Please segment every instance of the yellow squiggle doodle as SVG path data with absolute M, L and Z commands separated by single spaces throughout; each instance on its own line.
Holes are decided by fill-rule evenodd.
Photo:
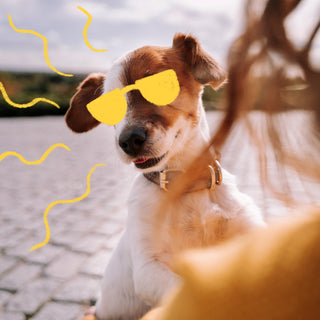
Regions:
M 51 104 L 58 108 L 60 108 L 60 106 L 56 103 L 48 99 L 44 98 L 36 98 L 31 101 L 31 102 L 24 104 L 18 104 L 13 102 L 8 96 L 2 82 L 0 82 L 0 90 L 2 94 L 5 101 L 10 105 L 17 108 L 27 108 L 32 106 L 41 101 Z
M 106 164 L 102 163 L 98 164 L 97 164 L 93 167 L 91 169 L 87 177 L 87 189 L 85 193 L 81 196 L 78 197 L 74 199 L 66 200 L 59 200 L 51 203 L 46 209 L 44 213 L 43 219 L 45 224 L 46 232 L 46 236 L 44 241 L 32 247 L 30 250 L 31 251 L 35 250 L 45 245 L 49 242 L 50 236 L 50 229 L 47 218 L 49 210 L 54 206 L 57 204 L 62 203 L 72 203 L 77 202 L 83 199 L 89 195 L 90 191 L 90 179 L 93 172 L 97 167 L 102 166 L 106 166 Z
M 49 148 L 47 150 L 42 156 L 39 160 L 33 161 L 26 161 L 22 155 L 18 153 L 13 151 L 9 151 L 5 152 L 0 155 L 0 162 L 6 157 L 12 155 L 17 157 L 21 160 L 20 161 L 28 165 L 36 165 L 42 163 L 53 150 L 58 147 L 62 147 L 70 151 L 70 148 L 66 146 L 67 145 L 60 143 L 58 143 L 53 145 Z
M 84 9 L 80 6 L 78 6 L 76 7 L 88 16 L 87 24 L 86 22 L 84 29 L 83 30 L 83 34 L 84 40 L 87 46 L 92 50 L 98 52 L 104 52 L 108 50 L 106 49 L 96 49 L 92 47 L 87 38 L 87 32 L 90 25 L 92 21 L 92 17 L 91 14 Z
M 45 59 L 47 64 L 52 70 L 60 75 L 70 77 L 74 76 L 72 75 L 74 74 L 68 74 L 60 72 L 55 68 L 52 65 L 49 59 L 48 54 L 48 42 L 45 36 L 42 35 L 34 31 L 30 30 L 25 30 L 19 29 L 15 27 L 12 21 L 11 15 L 9 14 L 8 13 L 8 17 L 10 25 L 16 32 L 23 33 L 30 33 L 35 35 L 39 37 L 43 40 L 44 45 L 43 48 Z

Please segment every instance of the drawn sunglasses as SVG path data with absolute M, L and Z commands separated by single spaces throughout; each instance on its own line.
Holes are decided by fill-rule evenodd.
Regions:
M 139 90 L 143 97 L 148 101 L 155 105 L 162 106 L 172 103 L 176 99 L 180 92 L 180 88 L 177 76 L 173 69 L 170 69 L 135 81 L 135 84 L 129 85 L 121 89 L 117 88 L 114 90 L 104 94 L 87 104 L 87 109 L 94 118 L 100 122 L 110 125 L 114 125 L 120 122 L 125 117 L 127 110 L 127 102 L 125 96 L 126 93 L 132 90 Z

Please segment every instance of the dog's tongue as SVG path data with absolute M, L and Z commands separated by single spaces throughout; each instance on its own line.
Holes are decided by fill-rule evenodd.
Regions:
M 140 158 L 134 161 L 132 161 L 136 164 L 141 164 L 147 161 L 149 158 Z

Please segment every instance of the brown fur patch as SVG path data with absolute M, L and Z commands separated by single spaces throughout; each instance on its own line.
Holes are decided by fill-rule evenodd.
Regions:
M 65 116 L 65 120 L 69 128 L 73 131 L 79 133 L 85 132 L 90 130 L 101 123 L 94 118 L 93 118 L 89 112 L 86 107 L 87 104 L 98 97 L 103 93 L 103 83 L 105 79 L 105 75 L 100 73 L 89 75 L 79 86 L 76 93 L 73 97 L 70 103 L 70 107 Z
M 226 79 L 226 73 L 217 61 L 208 54 L 201 46 L 197 39 L 192 36 L 179 33 L 174 36 L 173 43 L 173 47 L 180 51 L 180 53 L 189 66 L 190 70 L 196 81 L 202 84 L 210 84 L 214 89 L 218 87 L 223 84 Z

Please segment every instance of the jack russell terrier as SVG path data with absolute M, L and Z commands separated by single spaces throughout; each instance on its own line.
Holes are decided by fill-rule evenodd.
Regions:
M 66 116 L 66 124 L 75 132 L 85 132 L 100 124 L 88 111 L 87 104 L 107 92 L 133 84 L 140 79 L 170 69 L 175 71 L 180 87 L 179 96 L 171 103 L 164 106 L 155 105 L 146 100 L 137 89 L 126 93 L 128 109 L 125 118 L 115 126 L 117 145 L 121 157 L 125 163 L 133 163 L 141 173 L 136 179 L 129 197 L 129 208 L 127 226 L 118 245 L 115 250 L 105 272 L 102 283 L 102 291 L 95 308 L 95 315 L 99 320 L 124 319 L 138 319 L 150 309 L 158 304 L 162 296 L 179 281 L 179 277 L 171 270 L 171 263 L 174 256 L 183 249 L 214 245 L 224 240 L 265 225 L 261 213 L 250 197 L 239 191 L 231 174 L 221 169 L 219 163 L 213 155 L 208 155 L 207 171 L 189 186 L 179 200 L 166 207 L 165 218 L 159 220 L 159 205 L 165 202 L 171 183 L 181 170 L 185 170 L 208 144 L 210 139 L 208 126 L 201 98 L 204 85 L 210 85 L 216 89 L 226 80 L 226 73 L 222 68 L 200 45 L 196 38 L 189 35 L 175 34 L 172 47 L 160 47 L 148 46 L 132 51 L 114 63 L 107 74 L 91 74 L 82 82 L 72 100 Z M 156 228 L 162 228 L 166 236 L 160 241 L 154 241 Z M 161 220 L 161 226 L 156 225 Z

